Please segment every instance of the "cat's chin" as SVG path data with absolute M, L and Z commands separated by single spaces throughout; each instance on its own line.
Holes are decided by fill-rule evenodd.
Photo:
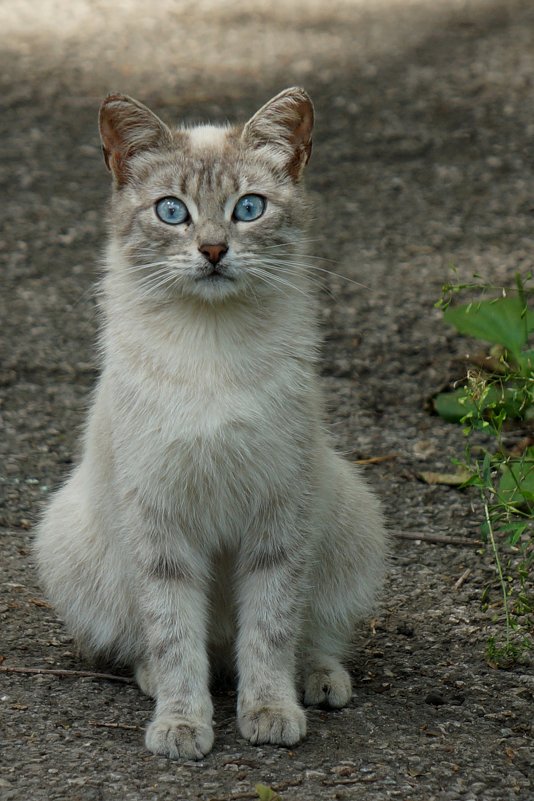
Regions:
M 199 278 L 191 282 L 188 286 L 186 292 L 198 298 L 211 302 L 219 302 L 231 297 L 235 297 L 243 293 L 243 282 L 217 273 Z

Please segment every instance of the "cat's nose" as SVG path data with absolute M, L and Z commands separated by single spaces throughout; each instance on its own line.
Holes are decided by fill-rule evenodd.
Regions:
M 216 265 L 227 252 L 229 247 L 224 243 L 219 243 L 217 244 L 203 244 L 199 246 L 199 250 L 211 264 Z

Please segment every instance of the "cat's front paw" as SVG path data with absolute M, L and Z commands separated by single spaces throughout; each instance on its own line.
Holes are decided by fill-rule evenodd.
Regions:
M 351 680 L 347 671 L 340 666 L 337 670 L 318 670 L 311 673 L 306 677 L 305 684 L 304 701 L 305 705 L 318 705 L 327 706 L 333 708 L 341 708 L 347 705 L 351 699 L 352 691 Z
M 297 704 L 290 704 L 286 706 L 264 706 L 246 709 L 239 715 L 238 723 L 242 735 L 254 745 L 269 743 L 274 745 L 293 746 L 306 735 L 306 721 L 304 712 Z
M 213 747 L 214 735 L 212 727 L 199 721 L 194 721 L 184 717 L 159 717 L 149 724 L 146 732 L 145 741 L 147 748 L 154 753 L 176 759 L 186 760 L 190 759 L 201 760 Z

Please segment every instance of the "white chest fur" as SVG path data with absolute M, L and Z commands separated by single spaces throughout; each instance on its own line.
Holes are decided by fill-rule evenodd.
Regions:
M 249 325 L 236 331 L 234 320 L 227 326 L 200 319 L 178 320 L 171 331 L 168 318 L 158 319 L 157 328 L 145 325 L 108 330 L 108 357 L 100 391 L 106 397 L 105 408 L 112 421 L 112 454 L 122 497 L 140 496 L 148 506 L 203 538 L 229 540 L 249 525 L 259 508 L 297 483 L 311 429 L 314 380 L 310 360 L 296 358 L 295 342 L 283 343 L 283 333 L 274 328 L 274 336 L 266 337 L 260 326 Z

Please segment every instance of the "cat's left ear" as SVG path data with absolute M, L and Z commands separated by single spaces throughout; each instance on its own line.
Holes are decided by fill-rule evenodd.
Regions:
M 243 141 L 254 148 L 262 151 L 269 160 L 281 165 L 295 182 L 299 181 L 311 154 L 312 144 L 312 132 L 314 120 L 314 111 L 312 101 L 304 89 L 293 87 L 282 92 L 273 98 L 258 111 L 244 127 L 242 135 Z
M 130 97 L 116 94 L 107 96 L 100 107 L 99 120 L 99 127 L 105 163 L 114 176 L 116 184 L 120 187 L 127 183 L 130 173 L 130 159 L 138 153 L 159 147 L 172 145 L 172 135 L 168 127 L 151 111 L 147 107 Z

